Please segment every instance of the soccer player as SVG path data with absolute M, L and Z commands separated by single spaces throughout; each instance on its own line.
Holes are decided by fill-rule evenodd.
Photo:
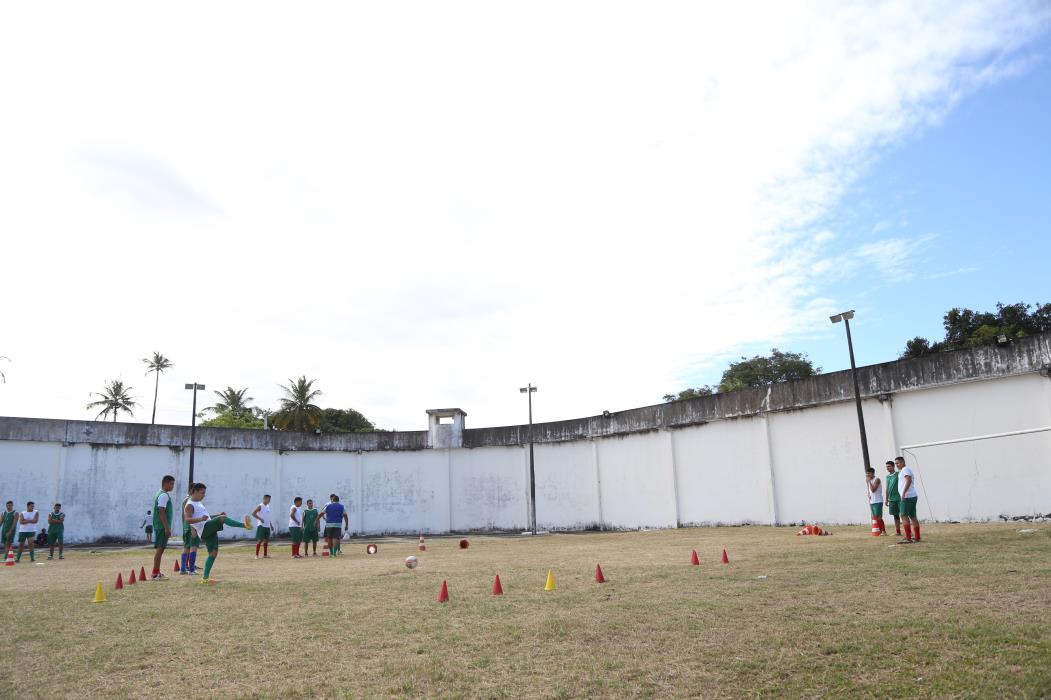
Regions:
M 252 515 L 258 522 L 256 529 L 256 558 L 259 558 L 260 545 L 263 548 L 264 558 L 269 558 L 268 551 L 268 547 L 271 531 L 270 494 L 264 495 L 261 503 L 253 510 Z
M 325 538 L 328 544 L 331 556 L 335 556 L 340 553 L 341 531 L 341 522 L 349 529 L 349 520 L 344 506 L 339 503 L 339 497 L 335 494 L 330 494 L 330 503 L 325 506 L 322 515 L 326 522 L 325 531 Z
M 150 581 L 162 581 L 168 578 L 160 571 L 161 561 L 171 533 L 173 506 L 170 492 L 172 491 L 175 485 L 175 477 L 171 475 L 165 475 L 162 479 L 160 490 L 156 493 L 153 502 L 153 514 L 152 523 L 156 535 L 154 545 L 155 553 Z
M 35 533 L 36 525 L 39 521 L 39 512 L 34 510 L 34 501 L 27 502 L 26 510 L 20 513 L 18 519 L 18 535 L 19 549 L 17 555 L 16 561 L 20 561 L 22 556 L 25 544 L 28 540 L 29 546 L 30 560 L 35 562 Z
M 152 540 L 153 527 L 152 524 L 152 511 L 147 510 L 143 521 L 139 526 L 144 529 L 147 544 L 151 544 Z
M 7 553 L 12 547 L 17 526 L 18 513 L 14 511 L 13 501 L 8 500 L 5 505 L 5 509 L 0 517 L 0 544 L 2 544 L 4 558 L 6 559 Z
M 64 524 L 65 514 L 61 512 L 61 504 L 56 503 L 52 512 L 48 514 L 48 528 L 47 533 L 50 549 L 47 559 L 51 561 L 54 557 L 55 544 L 57 543 L 59 551 L 59 560 L 64 559 Z
M 885 484 L 886 491 L 885 500 L 889 513 L 894 519 L 896 532 L 896 536 L 901 536 L 901 530 L 900 507 L 901 499 L 898 490 L 898 474 L 895 469 L 895 461 L 886 461 L 887 474 Z
M 318 510 L 314 508 L 314 503 L 312 499 L 306 501 L 306 508 L 303 512 L 304 544 L 304 556 L 309 555 L 309 546 L 313 542 L 313 556 L 318 556 L 317 551 L 317 546 L 319 538 L 318 527 L 318 519 L 319 515 Z
M 182 527 L 183 549 L 181 556 L 181 564 L 180 575 L 197 575 L 196 558 L 200 542 L 199 538 L 191 527 L 186 521 L 185 512 L 186 506 L 190 499 L 189 493 L 182 501 L 180 507 L 180 511 L 183 523 Z
M 906 536 L 898 544 L 920 543 L 920 529 L 917 517 L 917 507 L 918 495 L 915 485 L 915 476 L 911 467 L 907 466 L 903 457 L 898 456 L 895 460 L 898 471 L 898 488 L 901 499 L 900 512 Z
M 292 558 L 300 558 L 300 550 L 303 540 L 303 518 L 302 497 L 295 497 L 289 513 L 289 532 L 292 539 Z
M 883 507 L 883 492 L 881 488 L 881 480 L 875 476 L 875 469 L 868 466 L 865 470 L 866 474 L 867 486 L 871 515 L 878 527 L 881 534 L 886 534 L 884 522 L 882 517 Z
M 201 582 L 203 584 L 211 584 L 216 582 L 211 577 L 211 571 L 218 553 L 219 545 L 218 532 L 222 530 L 227 526 L 250 529 L 251 523 L 249 516 L 245 516 L 243 522 L 228 518 L 224 511 L 215 516 L 210 516 L 202 502 L 206 494 L 206 486 L 202 483 L 193 483 L 190 490 L 190 498 L 184 509 L 184 521 L 189 524 L 198 538 L 205 546 L 208 553 Z

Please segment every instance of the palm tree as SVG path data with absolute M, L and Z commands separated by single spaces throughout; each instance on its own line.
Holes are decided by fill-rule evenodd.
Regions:
M 121 380 L 114 380 L 107 383 L 103 393 L 94 393 L 100 399 L 86 405 L 86 409 L 91 410 L 101 407 L 101 411 L 96 417 L 97 421 L 100 417 L 104 419 L 107 415 L 112 414 L 114 423 L 120 410 L 133 416 L 133 407 L 139 406 L 129 394 L 133 387 L 125 387 Z
M 151 418 L 151 425 L 155 423 L 156 408 L 159 385 L 159 375 L 166 370 L 174 366 L 171 361 L 160 353 L 155 351 L 152 358 L 143 358 L 142 361 L 146 364 L 148 368 L 146 376 L 151 372 L 155 373 L 155 393 Z
M 303 375 L 297 380 L 289 379 L 289 386 L 280 386 L 286 395 L 279 399 L 281 406 L 278 412 L 272 417 L 274 426 L 282 430 L 306 431 L 318 427 L 321 420 L 322 410 L 311 402 L 323 393 L 319 390 L 313 389 L 312 386 L 316 379 L 307 380 Z
M 213 406 L 206 409 L 214 412 L 218 414 L 227 413 L 236 416 L 250 415 L 253 409 L 247 404 L 255 399 L 252 397 L 246 397 L 247 388 L 240 389 L 238 390 L 228 386 L 225 390 L 213 392 L 220 400 Z

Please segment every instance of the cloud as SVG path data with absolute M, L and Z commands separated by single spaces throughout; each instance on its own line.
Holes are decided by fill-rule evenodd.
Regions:
M 57 15 L 28 5 L 10 9 L 0 33 L 0 90 L 25 109 L 0 114 L 0 188 L 9 198 L 0 215 L 13 270 L 0 283 L 6 299 L 34 289 L 33 305 L 7 305 L 3 354 L 26 359 L 8 370 L 0 413 L 82 416 L 83 395 L 111 376 L 136 376 L 138 358 L 158 348 L 178 367 L 162 380 L 159 420 L 185 421 L 183 381 L 248 387 L 261 404 L 274 403 L 285 377 L 316 376 L 330 404 L 357 407 L 386 427 L 419 428 L 425 408 L 460 404 L 474 425 L 518 422 L 523 412 L 517 387 L 534 381 L 538 418 L 554 419 L 649 403 L 716 358 L 756 344 L 769 346 L 828 322 L 815 306 L 852 253 L 877 266 L 906 265 L 923 239 L 851 235 L 828 221 L 841 197 L 885 148 L 934 124 L 960 97 L 1024 68 L 1049 17 L 1046 4 L 955 2 L 715 7 L 688 3 L 603 3 L 316 5 L 294 11 L 268 4 L 184 5 L 172 13 L 135 3 L 99 8 L 70 3 Z

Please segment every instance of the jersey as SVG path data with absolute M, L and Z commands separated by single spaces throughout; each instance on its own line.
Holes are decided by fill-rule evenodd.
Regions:
M 312 508 L 310 509 L 305 509 L 302 515 L 303 521 L 303 526 L 305 530 L 317 530 L 318 510 Z
M 190 525 L 186 523 L 185 508 L 190 500 L 190 496 L 186 496 L 182 501 L 180 507 L 181 518 L 183 522 L 182 527 L 184 536 L 189 534 L 191 529 Z
M 2 520 L 0 520 L 0 526 L 4 533 L 12 532 L 15 526 L 17 512 L 12 510 L 13 511 L 3 511 Z
M 879 504 L 883 503 L 883 495 L 881 487 L 874 490 L 871 488 L 878 482 L 878 478 L 874 478 L 868 481 L 869 487 L 869 500 L 870 504 Z
M 327 528 L 328 527 L 337 526 L 341 526 L 345 509 L 343 504 L 336 502 L 331 502 L 324 507 Z
M 192 518 L 208 517 L 208 513 L 203 504 L 199 501 L 190 500 L 188 503 L 193 509 L 193 513 Z M 190 525 L 199 538 L 203 538 L 203 530 L 208 521 L 207 519 L 202 521 L 193 523 Z
M 899 473 L 895 472 L 886 475 L 887 498 L 888 502 L 895 501 L 900 501 L 900 495 L 898 491 L 898 481 Z
M 258 524 L 260 527 L 271 528 L 271 509 L 269 505 L 260 503 L 257 515 L 261 520 Z
M 48 519 L 55 519 L 61 521 L 57 524 L 48 523 L 48 531 L 49 539 L 62 534 L 64 530 L 64 522 L 65 514 L 61 512 L 56 514 L 53 511 L 48 514 Z
M 296 527 L 303 528 L 303 508 L 300 506 L 294 506 L 290 511 L 290 515 L 288 525 L 289 528 Z
M 910 466 L 905 466 L 899 473 L 898 490 L 902 499 L 907 498 L 914 498 L 918 496 L 916 489 L 914 473 Z M 904 491 L 905 487 L 905 476 L 911 477 L 908 492 Z
M 18 529 L 19 533 L 28 532 L 35 532 L 38 522 L 21 522 Z M 23 521 L 30 520 L 34 517 L 39 517 L 39 511 L 23 511 L 21 514 Z
M 164 528 L 160 513 L 160 509 L 164 508 L 167 522 L 170 529 L 172 524 L 173 506 L 170 494 L 162 489 L 156 493 L 153 503 L 153 528 L 158 533 L 163 532 Z

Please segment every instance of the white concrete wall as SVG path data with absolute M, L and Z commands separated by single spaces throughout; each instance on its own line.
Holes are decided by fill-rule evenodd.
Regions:
M 868 519 L 854 403 L 848 402 L 725 420 L 689 427 L 535 446 L 538 526 L 547 529 L 673 527 L 679 524 L 823 522 L 864 523 Z M 322 505 L 334 491 L 349 508 L 352 529 L 358 533 L 417 532 L 482 529 L 522 530 L 528 523 L 528 450 L 522 446 L 464 449 L 346 452 L 198 448 L 194 476 L 208 484 L 208 508 L 238 516 L 249 513 L 264 493 L 272 494 L 278 529 L 285 530 L 287 508 L 296 494 Z M 187 451 L 162 447 L 113 447 L 0 439 L 0 500 L 13 499 L 20 510 L 30 498 L 45 512 L 58 499 L 67 515 L 67 540 L 82 541 L 108 536 L 135 538 L 163 474 L 178 475 L 177 495 L 186 492 Z M 920 518 L 943 520 L 986 520 L 1002 515 L 1051 513 L 1051 431 L 915 449 L 905 455 L 920 477 Z M 871 460 L 881 474 L 883 462 L 896 454 L 895 446 L 1051 426 L 1051 382 L 1034 374 L 898 392 L 890 402 L 865 401 Z

